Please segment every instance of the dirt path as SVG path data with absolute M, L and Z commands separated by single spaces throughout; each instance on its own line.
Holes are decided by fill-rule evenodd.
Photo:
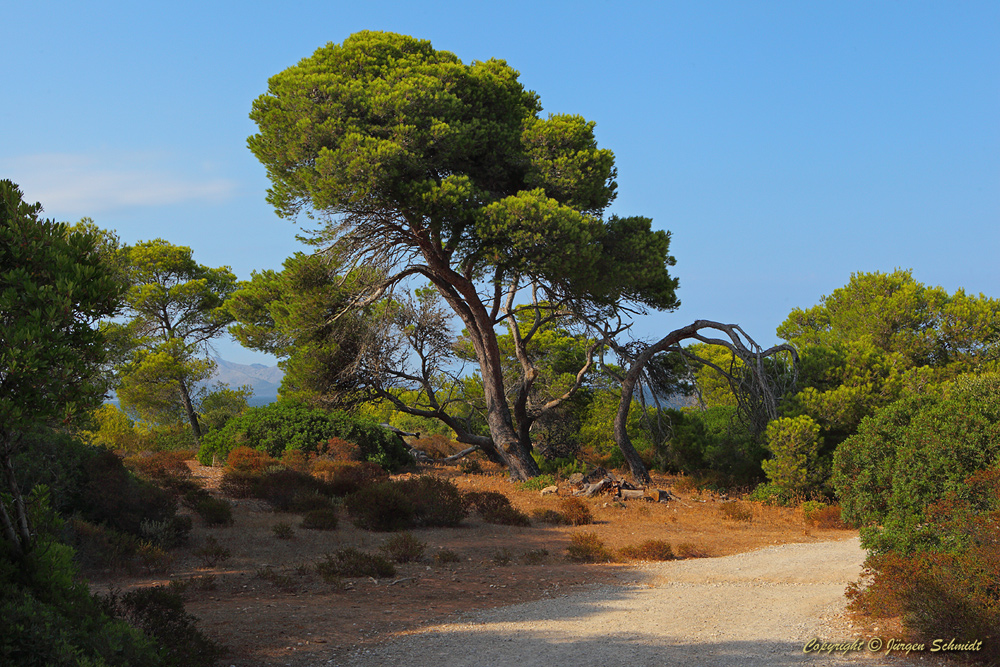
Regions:
M 465 615 L 460 622 L 429 627 L 378 646 L 338 654 L 325 663 L 355 667 L 403 665 L 419 667 L 510 665 L 520 667 L 564 665 L 646 665 L 763 666 L 900 665 L 897 661 L 864 652 L 847 656 L 803 652 L 804 643 L 815 637 L 828 641 L 853 640 L 843 618 L 845 585 L 858 578 L 864 555 L 856 538 L 842 541 L 776 546 L 727 557 L 643 565 L 623 573 L 621 585 L 601 585 L 579 593 Z

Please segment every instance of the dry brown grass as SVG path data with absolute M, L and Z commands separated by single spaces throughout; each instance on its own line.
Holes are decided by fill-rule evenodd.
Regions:
M 578 564 L 565 557 L 574 537 L 589 532 L 613 554 L 654 541 L 660 554 L 668 548 L 679 558 L 728 555 L 772 544 L 846 538 L 856 532 L 815 527 L 803 535 L 803 511 L 740 501 L 750 511 L 751 521 L 733 521 L 722 514 L 723 500 L 709 493 L 679 491 L 671 477 L 654 475 L 654 487 L 672 490 L 680 499 L 666 504 L 632 500 L 622 503 L 609 496 L 576 499 L 592 513 L 593 523 L 582 527 L 534 522 L 528 527 L 488 524 L 475 512 L 457 528 L 419 528 L 411 531 L 415 539 L 427 545 L 422 562 L 398 564 L 398 584 L 340 576 L 325 582 L 315 568 L 330 554 L 347 548 L 374 554 L 392 536 L 356 529 L 340 507 L 340 525 L 333 531 L 294 530 L 288 539 L 276 539 L 275 527 L 298 525 L 299 516 L 273 511 L 268 503 L 254 499 L 234 500 L 234 525 L 208 529 L 197 519 L 188 546 L 172 551 L 171 575 L 125 577 L 88 573 L 99 587 L 117 586 L 123 589 L 168 581 L 212 581 L 212 587 L 189 586 L 189 610 L 199 616 L 207 633 L 222 640 L 236 633 L 245 639 L 224 664 L 251 665 L 318 664 L 320 655 L 333 644 L 348 646 L 374 640 L 378 633 L 408 629 L 426 623 L 446 620 L 451 613 L 525 601 L 593 582 L 613 580 L 623 564 Z M 563 485 L 557 495 L 541 496 L 538 491 L 523 490 L 492 464 L 483 463 L 484 474 L 465 474 L 455 466 L 427 465 L 420 471 L 452 480 L 462 492 L 502 492 L 516 509 L 528 515 L 560 511 L 569 490 Z M 206 546 L 209 535 L 232 556 L 209 567 L 194 553 Z M 222 470 L 192 465 L 193 476 L 213 491 L 218 488 Z M 493 558 L 506 549 L 519 567 L 501 566 Z M 296 628 L 289 628 L 287 613 L 296 608 Z M 269 566 L 275 575 L 267 579 L 253 576 Z M 306 652 L 313 641 L 316 654 Z

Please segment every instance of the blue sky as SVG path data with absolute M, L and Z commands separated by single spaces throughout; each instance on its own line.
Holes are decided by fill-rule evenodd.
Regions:
M 807 307 L 849 280 L 851 272 L 912 268 L 917 281 L 1000 297 L 1000 2 L 421 2 L 159 3 L 34 1 L 5 6 L 0 58 L 5 66 L 0 122 L 0 176 L 20 184 L 27 200 L 42 202 L 47 216 L 71 222 L 87 215 L 128 242 L 159 237 L 193 248 L 201 264 L 230 266 L 243 279 L 256 269 L 276 268 L 297 249 L 295 224 L 277 218 L 264 199 L 268 181 L 244 142 L 256 129 L 247 116 L 253 99 L 265 91 L 267 79 L 322 46 L 362 29 L 395 31 L 421 37 L 467 61 L 500 57 L 520 71 L 523 84 L 539 93 L 546 112 L 577 113 L 597 123 L 598 142 L 616 153 L 620 191 L 611 213 L 650 216 L 657 227 L 671 230 L 682 306 L 674 313 L 653 313 L 637 321 L 637 333 L 654 338 L 700 317 L 738 323 L 761 343 L 776 342 L 774 331 L 793 307 Z M 273 360 L 222 340 L 217 347 L 222 357 L 242 363 Z

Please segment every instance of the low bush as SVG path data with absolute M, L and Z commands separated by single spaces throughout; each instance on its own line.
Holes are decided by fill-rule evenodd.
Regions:
M 320 530 L 333 530 L 337 528 L 338 522 L 338 515 L 335 509 L 329 507 L 322 509 L 316 509 L 306 512 L 303 516 L 300 526 L 305 529 Z
M 175 516 L 159 521 L 144 519 L 140 525 L 140 533 L 141 537 L 164 549 L 172 549 L 187 543 L 192 526 L 192 519 L 188 516 Z
M 207 536 L 205 545 L 192 553 L 201 560 L 205 567 L 213 567 L 218 564 L 227 560 L 231 557 L 231 551 L 219 544 L 215 537 Z
M 561 499 L 560 506 L 561 512 L 569 524 L 576 526 L 585 525 L 593 523 L 593 516 L 589 507 L 581 499 L 573 497 Z
M 542 474 L 521 483 L 520 485 L 523 490 L 530 490 L 539 491 L 549 486 L 555 485 L 556 481 L 554 476 L 550 474 Z
M 282 522 L 272 526 L 272 531 L 277 538 L 285 540 L 292 539 L 294 536 L 294 531 L 291 525 L 287 523 Z
M 625 547 L 620 550 L 621 555 L 625 558 L 633 560 L 662 561 L 673 560 L 675 557 L 669 541 L 655 540 L 647 540 L 638 545 Z
M 508 549 L 506 547 L 495 550 L 491 558 L 492 562 L 497 565 L 504 566 L 510 564 L 513 560 L 513 553 Z
M 702 548 L 691 543 L 681 543 L 677 545 L 675 552 L 678 558 L 684 559 L 691 558 L 700 558 L 707 557 L 708 553 Z
M 319 445 L 318 451 L 321 455 L 328 456 L 338 462 L 359 462 L 364 460 L 360 447 L 355 443 L 336 437 L 332 437 Z
M 232 505 L 226 500 L 215 498 L 202 489 L 186 493 L 184 497 L 184 503 L 198 514 L 208 526 L 232 525 L 233 521 Z
M 329 500 L 324 483 L 308 474 L 289 469 L 280 468 L 269 470 L 263 474 L 255 484 L 253 492 L 254 497 L 266 500 L 276 511 L 291 512 L 302 512 L 329 505 Z
M 191 471 L 186 462 L 195 457 L 195 451 L 188 449 L 154 452 L 144 451 L 125 457 L 123 461 L 125 466 L 141 477 L 162 484 L 172 484 L 176 480 L 185 480 L 191 478 Z
M 342 497 L 366 487 L 388 480 L 389 475 L 382 467 L 374 463 L 366 462 L 335 461 L 324 459 L 318 459 L 312 463 L 310 472 L 315 477 L 323 481 L 328 491 L 333 495 Z
M 555 510 L 549 509 L 536 508 L 532 512 L 531 518 L 537 522 L 555 525 L 566 525 L 570 523 L 567 517 L 563 514 Z
M 817 528 L 834 529 L 845 529 L 848 527 L 842 519 L 841 507 L 838 505 L 828 505 L 825 503 L 814 501 L 808 501 L 802 505 L 804 520 Z
M 456 551 L 448 549 L 443 549 L 434 555 L 434 561 L 439 564 L 445 564 L 461 562 L 461 558 Z
M 394 483 L 413 505 L 415 525 L 431 527 L 445 527 L 458 525 L 468 514 L 462 494 L 451 481 L 427 475 L 403 480 Z
M 232 469 L 226 469 L 223 473 L 220 483 L 219 489 L 221 493 L 228 497 L 238 499 L 251 498 L 256 495 L 258 485 L 262 476 L 261 473 L 255 472 Z
M 277 463 L 277 461 L 265 451 L 244 446 L 237 446 L 228 453 L 227 460 L 227 467 L 231 470 L 246 473 L 255 473 L 260 474 Z
M 384 482 L 373 486 L 363 488 L 345 497 L 344 505 L 356 526 L 363 529 L 382 532 L 406 529 L 414 526 L 414 509 L 412 504 L 399 487 L 391 482 Z
M 291 449 L 286 449 L 280 460 L 282 466 L 300 473 L 308 473 L 310 466 L 310 455 L 301 450 Z
M 427 544 L 418 539 L 410 533 L 407 532 L 391 537 L 378 548 L 386 558 L 396 563 L 403 563 L 419 561 L 423 557 Z
M 224 649 L 203 635 L 196 627 L 196 618 L 185 612 L 183 598 L 162 585 L 134 590 L 124 594 L 113 591 L 101 598 L 101 605 L 109 615 L 124 620 L 132 626 L 155 638 L 164 648 L 168 664 L 189 667 L 213 667 L 224 653 Z
M 428 476 L 385 482 L 362 489 L 346 497 L 344 503 L 356 526 L 370 530 L 383 531 L 398 530 L 419 526 L 455 526 L 468 514 L 462 495 L 452 482 Z
M 752 508 L 750 504 L 742 501 L 723 502 L 719 507 L 720 514 L 725 518 L 732 521 L 752 523 L 753 515 Z
M 501 525 L 530 526 L 530 520 L 527 515 L 518 510 L 511 505 L 509 498 L 498 492 L 488 491 L 484 492 L 470 492 L 464 495 L 464 502 L 469 509 L 473 509 L 479 513 L 484 522 Z
M 336 581 L 341 577 L 369 577 L 381 578 L 395 576 L 396 570 L 392 563 L 383 557 L 376 554 L 367 553 L 351 548 L 346 548 L 327 555 L 324 560 L 316 564 L 316 570 L 324 580 Z
M 475 459 L 466 458 L 461 460 L 458 466 L 459 471 L 468 475 L 476 475 L 483 474 L 484 471 L 482 466 L 479 461 Z
M 596 534 L 592 532 L 574 534 L 571 538 L 571 543 L 567 548 L 567 558 L 572 561 L 577 562 L 591 563 L 610 562 L 614 561 L 614 554 Z
M 527 551 L 523 554 L 522 559 L 525 564 L 532 565 L 536 565 L 544 563 L 548 560 L 550 554 L 547 549 L 541 548 Z

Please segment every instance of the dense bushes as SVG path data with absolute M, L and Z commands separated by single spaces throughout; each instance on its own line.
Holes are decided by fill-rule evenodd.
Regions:
M 860 524 L 863 542 L 870 552 L 866 565 L 870 581 L 851 590 L 854 608 L 875 615 L 901 616 L 907 629 L 925 640 L 943 637 L 983 641 L 981 651 L 968 654 L 972 659 L 1000 654 L 1000 602 L 1000 544 L 996 535 L 1000 519 L 1000 374 L 965 376 L 927 392 L 911 393 L 862 421 L 857 434 L 843 442 L 835 456 L 835 482 L 846 518 Z
M 395 470 L 412 462 L 405 446 L 398 437 L 375 423 L 358 419 L 342 412 L 330 412 L 301 405 L 278 402 L 263 407 L 251 408 L 227 422 L 223 428 L 206 434 L 198 454 L 199 461 L 204 465 L 226 458 L 234 447 L 241 445 L 266 452 L 273 457 L 280 457 L 286 449 L 300 450 L 309 453 L 324 453 L 324 444 L 334 438 L 357 444 L 363 459 L 377 464 L 389 470 Z
M 362 489 L 346 497 L 344 503 L 356 526 L 369 530 L 382 531 L 400 530 L 420 526 L 455 526 L 467 515 L 467 509 L 460 491 L 450 482 L 427 475 L 403 480 L 382 482 Z
M 845 519 L 861 527 L 863 543 L 876 551 L 891 549 L 904 553 L 920 549 L 940 550 L 946 546 L 938 529 L 926 520 L 926 508 L 949 492 L 968 493 L 965 479 L 974 472 L 1000 465 L 1000 374 L 965 376 L 936 390 L 910 394 L 862 421 L 857 434 L 842 443 L 835 454 L 834 479 Z

